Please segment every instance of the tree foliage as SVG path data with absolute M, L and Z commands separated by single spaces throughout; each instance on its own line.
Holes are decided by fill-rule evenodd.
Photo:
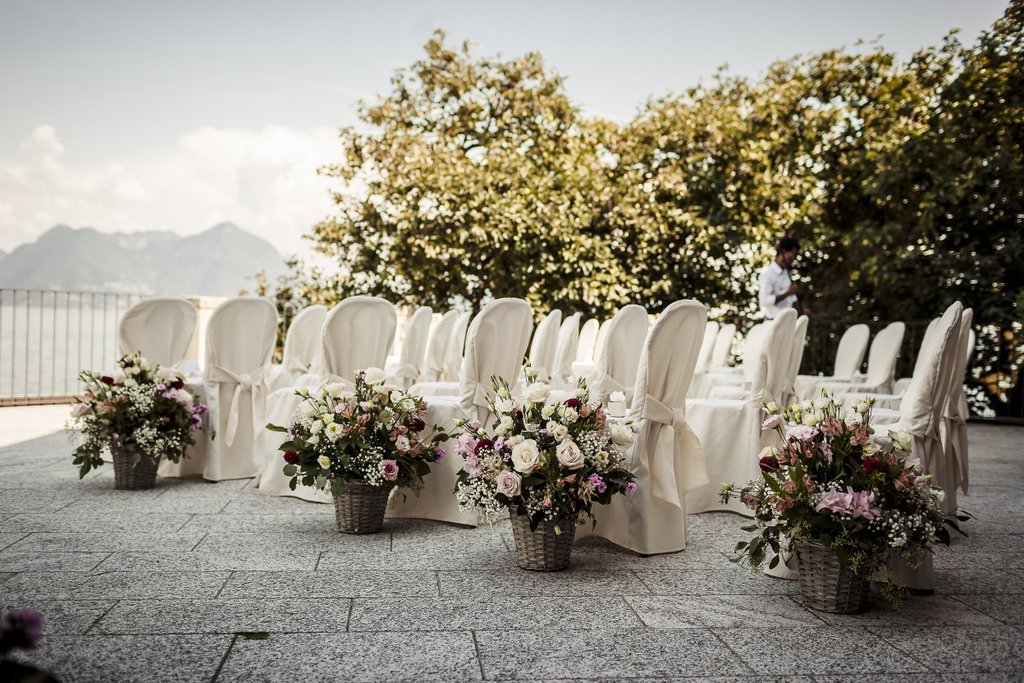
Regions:
M 452 49 L 439 31 L 425 44 L 425 57 L 394 75 L 389 92 L 360 110 L 361 125 L 341 130 L 342 161 L 320 171 L 336 179 L 335 212 L 312 229 L 315 248 L 338 263 L 338 273 L 284 281 L 288 296 L 331 301 L 353 293 L 380 294 L 396 302 L 444 307 L 463 300 L 475 308 L 491 297 L 523 296 L 539 315 L 554 306 L 604 316 L 633 301 L 656 311 L 676 298 L 697 297 L 721 317 L 749 318 L 757 313 L 754 280 L 781 234 L 796 234 L 805 245 L 799 269 L 804 303 L 815 319 L 853 320 L 929 319 L 956 298 L 974 308 L 984 356 L 975 373 L 998 401 L 1017 365 L 1024 275 L 1024 0 L 1013 0 L 1002 18 L 967 47 L 953 35 L 904 61 L 876 44 L 823 52 L 776 63 L 759 79 L 741 78 L 719 71 L 707 84 L 645 102 L 633 120 L 621 125 L 583 116 L 567 95 L 562 77 L 550 70 L 536 52 L 512 59 L 480 57 L 466 44 Z

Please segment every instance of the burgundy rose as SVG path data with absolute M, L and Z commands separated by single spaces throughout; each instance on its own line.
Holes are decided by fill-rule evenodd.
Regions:
M 426 426 L 425 422 L 421 418 L 416 418 L 413 422 L 413 427 L 415 432 L 420 432 L 424 430 Z
M 295 465 L 299 463 L 299 458 L 296 452 L 291 450 L 284 451 L 284 460 L 289 464 Z
M 493 448 L 493 443 L 490 439 L 483 438 L 478 441 L 474 450 L 474 454 L 479 454 L 480 451 L 486 448 Z
M 179 378 L 172 384 L 172 388 L 179 390 L 183 389 L 185 385 L 183 380 Z
M 779 468 L 779 464 L 776 458 L 772 456 L 765 456 L 759 459 L 759 467 L 762 472 L 776 472 Z
M 871 474 L 875 472 L 888 472 L 888 465 L 880 459 L 872 456 L 864 459 L 862 464 L 867 474 Z
M 577 398 L 569 398 L 564 401 L 565 405 L 574 409 L 578 409 L 580 403 Z
M 100 381 L 105 384 L 111 385 L 114 383 L 114 379 L 110 376 L 105 375 L 101 376 Z

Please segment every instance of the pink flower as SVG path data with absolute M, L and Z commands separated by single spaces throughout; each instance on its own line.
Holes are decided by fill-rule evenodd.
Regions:
M 483 472 L 483 466 L 480 464 L 478 456 L 470 452 L 465 458 L 462 469 L 472 478 L 479 477 Z
M 850 439 L 851 445 L 860 446 L 866 445 L 870 439 L 870 435 L 868 426 L 863 424 L 858 424 L 853 426 Z
M 797 424 L 788 427 L 787 432 L 788 437 L 803 441 L 811 441 L 818 433 L 818 429 L 809 425 Z
M 410 441 L 406 435 L 400 435 L 395 440 L 395 445 L 397 450 L 401 453 L 405 453 L 409 451 L 411 447 Z
M 518 474 L 506 470 L 499 473 L 496 479 L 496 484 L 497 492 L 511 498 L 519 495 L 521 488 L 521 478 Z
M 626 485 L 626 492 L 629 493 L 634 493 L 637 489 L 637 484 L 634 482 L 628 482 Z
M 385 480 L 394 481 L 397 479 L 399 471 L 398 465 L 395 460 L 382 460 L 379 465 L 379 469 Z
M 603 479 L 596 472 L 589 475 L 588 481 L 595 489 L 599 493 L 603 493 L 607 490 L 607 486 Z
M 477 440 L 471 434 L 463 434 L 459 436 L 456 447 L 457 452 L 465 456 L 475 453 Z
M 771 430 L 776 429 L 783 424 L 783 418 L 780 414 L 776 414 L 768 417 L 762 424 L 762 430 Z
M 841 435 L 843 433 L 844 427 L 843 423 L 839 420 L 835 418 L 827 418 L 821 425 L 821 431 L 826 436 L 833 437 Z
M 827 509 L 836 514 L 857 518 L 873 519 L 881 516 L 881 508 L 874 504 L 874 493 L 869 491 L 853 491 L 852 487 L 847 487 L 846 492 L 838 491 L 831 491 L 824 494 L 814 509 L 820 511 Z

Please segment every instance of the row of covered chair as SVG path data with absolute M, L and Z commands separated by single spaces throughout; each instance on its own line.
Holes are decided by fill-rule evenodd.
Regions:
M 641 491 L 599 511 L 597 533 L 641 553 L 667 552 L 685 547 L 686 513 L 719 510 L 718 483 L 756 477 L 757 452 L 775 437 L 761 432 L 762 403 L 800 395 L 798 374 L 808 319 L 789 310 L 747 333 L 740 366 L 724 367 L 736 328 L 707 321 L 705 308 L 696 301 L 679 301 L 664 309 L 651 327 L 646 309 L 627 305 L 602 326 L 592 319 L 580 327 L 578 313 L 564 319 L 554 310 L 534 328 L 531 307 L 520 299 L 500 299 L 487 304 L 469 323 L 456 371 L 448 346 L 461 314 L 450 312 L 434 320 L 429 308 L 418 308 L 408 320 L 401 351 L 390 366 L 392 382 L 426 398 L 429 424 L 452 425 L 457 418 L 490 421 L 487 400 L 491 376 L 501 376 L 514 386 L 521 377 L 523 357 L 558 390 L 583 375 L 604 398 L 616 391 L 624 392 L 638 437 L 632 452 L 632 467 L 640 479 Z M 293 388 L 351 381 L 359 369 L 384 366 L 395 337 L 397 318 L 392 304 L 376 297 L 350 297 L 333 308 L 310 307 L 295 317 L 286 342 L 285 360 L 279 370 L 270 367 L 278 316 L 271 302 L 253 298 L 231 299 L 214 311 L 206 328 L 205 367 L 198 385 L 210 407 L 211 430 L 191 458 L 161 467 L 163 476 L 200 475 L 213 480 L 257 476 L 259 492 L 329 502 L 329 496 L 303 487 L 291 492 L 280 467 L 279 436 L 262 428 L 267 421 L 286 425 L 299 403 Z M 960 404 L 965 361 L 944 373 L 944 414 L 918 429 L 916 406 L 934 387 L 922 377 L 950 333 L 944 317 L 929 332 L 905 396 L 878 396 L 898 409 L 894 416 L 879 410 L 879 419 L 911 427 L 927 469 L 966 488 L 966 448 Z M 150 300 L 167 315 L 129 310 L 121 324 L 121 350 L 139 350 L 152 359 L 171 366 L 187 346 L 195 318 L 176 300 Z M 395 497 L 387 514 L 469 524 L 476 522 L 459 511 L 451 492 L 460 463 L 449 457 L 435 465 L 420 496 Z M 859 367 L 864 351 L 859 327 L 840 341 L 835 376 Z M 956 450 L 955 475 L 932 447 L 936 433 Z M 871 388 L 876 347 L 889 349 L 883 330 L 872 345 L 867 375 L 857 386 Z M 952 376 L 959 372 L 961 388 L 954 401 Z M 969 331 L 970 322 L 961 313 L 955 324 Z M 583 347 L 593 341 L 590 359 Z

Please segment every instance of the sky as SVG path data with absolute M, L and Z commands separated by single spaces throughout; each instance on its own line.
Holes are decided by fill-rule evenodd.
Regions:
M 1007 0 L 807 0 L 657 1 L 551 0 L 427 2 L 310 0 L 290 1 L 0 0 L 0 250 L 9 251 L 59 223 L 108 231 L 167 230 L 190 235 L 227 220 L 265 238 L 286 253 L 305 253 L 302 234 L 331 211 L 328 180 L 315 174 L 318 167 L 341 159 L 336 130 L 357 121 L 357 102 L 388 91 L 390 75 L 418 59 L 433 29 L 444 28 L 452 44 L 472 39 L 482 54 L 512 57 L 531 51 L 542 51 L 548 65 L 567 78 L 568 92 L 587 114 L 626 122 L 646 98 L 687 89 L 727 64 L 732 73 L 756 76 L 775 60 L 874 39 L 903 57 L 938 41 L 955 27 L 967 43 L 1003 13 Z

